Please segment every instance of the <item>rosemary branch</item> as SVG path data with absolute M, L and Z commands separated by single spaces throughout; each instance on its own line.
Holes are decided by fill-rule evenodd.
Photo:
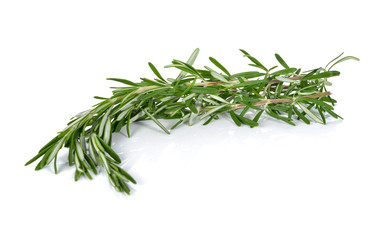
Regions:
M 68 163 L 75 168 L 74 178 L 76 182 L 82 175 L 92 180 L 92 174 L 96 175 L 101 170 L 105 171 L 112 186 L 118 191 L 130 194 L 129 184 L 136 184 L 135 179 L 119 166 L 122 161 L 118 155 L 111 147 L 112 133 L 119 132 L 124 126 L 130 138 L 130 122 L 151 119 L 166 133 L 171 134 L 158 119 L 177 119 L 171 130 L 186 121 L 191 126 L 198 120 L 202 120 L 206 118 L 205 125 L 218 118 L 220 114 L 229 113 L 233 122 L 238 126 L 245 125 L 256 127 L 263 113 L 294 126 L 294 120 L 300 120 L 310 125 L 310 119 L 321 124 L 325 124 L 327 115 L 337 118 L 342 118 L 333 111 L 336 102 L 326 88 L 331 85 L 329 78 L 338 76 L 341 72 L 331 70 L 333 66 L 346 60 L 360 60 L 351 56 L 344 57 L 340 55 L 328 63 L 325 68 L 320 67 L 308 71 L 302 72 L 300 68 L 291 68 L 279 55 L 275 54 L 276 59 L 283 68 L 277 71 L 273 70 L 279 66 L 267 68 L 255 58 L 245 51 L 241 51 L 251 62 L 249 66 L 259 70 L 232 74 L 219 62 L 211 56 L 209 59 L 217 70 L 205 66 L 205 69 L 196 69 L 193 65 L 200 50 L 196 49 L 186 63 L 175 59 L 167 67 L 176 68 L 181 71 L 176 78 L 164 78 L 151 62 L 149 66 L 155 75 L 154 79 L 142 78 L 139 83 L 119 78 L 107 78 L 110 80 L 122 83 L 123 87 L 112 87 L 114 93 L 110 98 L 94 97 L 102 100 L 91 109 L 76 115 L 60 133 L 39 150 L 41 151 L 24 165 L 28 165 L 41 158 L 35 169 L 39 170 L 54 162 L 54 172 L 58 174 L 57 161 L 58 152 L 64 147 L 68 148 Z M 255 111 L 255 116 L 252 120 L 245 114 L 249 111 Z

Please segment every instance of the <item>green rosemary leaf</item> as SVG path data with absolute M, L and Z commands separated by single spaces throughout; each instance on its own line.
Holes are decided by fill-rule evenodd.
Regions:
M 56 175 L 58 173 L 57 168 L 57 155 L 54 159 L 54 171 Z
M 212 115 L 212 117 L 211 115 L 207 121 L 205 121 L 205 123 L 203 124 L 204 126 L 209 124 L 214 118 L 215 120 L 216 115 Z
M 248 81 L 241 83 L 233 85 L 232 88 L 246 87 L 250 86 L 257 85 L 264 83 L 268 82 L 266 81 L 268 80 L 255 80 L 251 81 Z
M 269 110 L 271 109 L 266 109 L 268 110 L 265 110 L 268 115 L 276 119 L 278 119 L 287 123 L 291 125 L 295 126 L 295 123 L 291 121 L 293 120 L 279 115 L 273 111 Z
M 210 97 L 218 101 L 223 103 L 230 104 L 229 102 L 219 96 L 213 94 L 209 94 Z
M 121 163 L 121 160 L 117 153 L 115 153 L 115 152 L 105 141 L 104 142 L 102 138 L 99 137 L 97 138 L 102 145 L 105 150 L 116 162 Z
M 136 184 L 136 180 L 134 178 L 121 168 L 118 168 L 119 171 L 121 175 L 122 175 L 131 182 L 131 183 Z
M 59 151 L 62 147 L 64 143 L 64 139 L 62 139 L 58 141 L 52 150 L 48 155 L 48 157 L 44 163 L 44 166 L 50 164 L 52 160 L 56 157 Z
M 323 121 L 319 118 L 306 107 L 301 103 L 297 102 L 297 103 L 302 110 L 313 120 L 318 123 L 323 124 Z
M 106 155 L 105 156 L 106 159 L 109 163 L 120 164 L 112 158 Z
M 166 114 L 170 113 L 170 117 L 172 117 L 176 115 L 180 115 L 179 114 L 181 115 L 180 111 L 184 109 L 184 106 L 179 106 L 181 107 L 174 108 L 169 111 L 171 112 L 166 112 Z
M 242 123 L 246 125 L 252 126 L 255 127 L 253 126 L 258 126 L 258 123 L 253 121 L 254 120 L 251 120 L 245 117 L 238 115 L 235 116 L 242 122 L 240 123 Z
M 192 112 L 197 114 L 198 112 L 198 110 L 193 103 L 189 103 L 188 106 L 189 108 Z
M 70 139 L 69 154 L 68 158 L 69 162 L 69 166 L 72 166 L 74 162 L 74 156 L 73 158 L 74 154 L 75 148 L 74 140 L 75 142 L 74 138 L 74 134 L 73 133 Z
M 183 119 L 181 119 L 177 121 L 170 129 L 172 130 L 177 127 L 177 126 L 183 122 Z
M 245 82 L 247 79 L 244 77 L 237 77 L 238 81 L 241 83 Z
M 310 124 L 310 122 L 303 114 L 299 112 L 295 106 L 293 106 L 293 110 L 301 120 L 305 122 L 306 124 Z
M 298 91 L 299 93 L 310 92 L 316 91 L 320 91 L 319 88 L 321 88 L 321 83 L 319 82 L 320 83 L 310 85 L 302 88 Z
M 331 110 L 329 109 L 325 109 L 331 116 L 337 119 L 338 118 L 344 119 L 343 118 Z
M 81 164 L 83 167 L 84 172 L 86 172 L 88 170 L 92 170 L 91 166 L 86 160 L 86 158 L 82 158 L 84 159 L 79 159 L 81 163 Z
M 26 163 L 25 162 L 25 166 L 27 166 L 32 163 L 36 161 L 37 160 L 47 152 L 45 151 L 41 152 L 40 152 L 34 157 Z
M 130 190 L 128 186 L 126 186 L 128 185 L 123 182 L 120 182 L 121 187 L 124 192 L 129 195 L 130 195 Z
M 155 75 L 165 83 L 165 80 L 161 75 L 154 65 L 150 62 L 149 63 L 148 62 L 149 66 Z
M 106 124 L 104 130 L 103 138 L 106 143 L 111 144 L 112 129 L 110 117 L 107 117 Z
M 196 48 L 189 58 L 187 62 L 189 65 L 193 65 L 198 55 L 200 50 L 198 49 L 200 48 Z M 176 79 L 176 80 L 180 80 L 182 79 L 186 76 L 186 72 L 183 71 L 181 72 L 180 73 Z
M 294 89 L 296 86 L 296 84 L 294 83 L 290 83 L 290 84 L 287 90 L 284 94 L 284 96 L 288 96 Z
M 87 177 L 91 180 L 92 180 L 92 176 L 91 175 L 88 171 L 88 170 L 85 169 L 84 172 Z
M 35 171 L 38 171 L 42 169 L 46 164 L 45 164 L 47 159 L 49 156 L 52 150 L 51 149 L 48 151 L 47 152 L 36 166 L 35 169 Z
M 182 94 L 182 95 L 186 95 L 194 86 L 196 82 L 197 78 L 194 78 L 194 80 L 192 82 L 186 89 Z
M 89 141 L 89 151 L 90 157 L 93 161 L 93 162 L 95 165 L 96 166 L 98 165 L 98 161 L 99 159 L 96 153 L 96 151 L 93 145 L 93 142 L 91 141 Z
M 165 93 L 167 89 L 164 88 L 163 90 L 162 88 L 160 89 L 154 90 L 150 92 L 145 94 L 140 97 L 139 98 L 140 101 L 144 101 L 152 98 L 159 95 L 164 93 L 164 91 Z
M 252 57 L 249 53 L 242 49 L 239 50 L 243 53 L 244 53 L 244 56 L 249 58 L 255 65 L 256 67 L 260 67 L 260 68 L 265 70 L 266 72 L 267 70 L 256 58 Z
M 122 181 L 129 182 L 133 182 L 131 183 L 136 184 L 136 180 L 123 169 L 118 166 L 114 164 L 110 164 L 110 165 L 113 170 L 113 174 L 116 174 L 124 180 Z
M 108 117 L 112 109 L 113 108 L 109 108 L 105 114 L 103 116 L 101 122 L 99 126 L 98 134 L 101 136 L 103 136 L 104 132 L 104 129 L 107 122 Z
M 94 96 L 95 99 L 102 100 L 106 100 L 108 98 L 98 96 Z
M 142 108 L 142 111 L 152 120 L 165 132 L 168 134 L 170 134 L 170 133 L 157 119 L 146 110 L 147 109 Z
M 344 57 L 333 64 L 332 65 L 328 70 L 328 72 L 331 68 L 332 70 L 332 67 L 339 63 L 344 61 L 351 60 L 359 61 L 359 58 L 358 58 L 351 56 L 348 56 Z
M 120 132 L 120 131 L 124 125 L 125 123 L 125 121 L 117 121 L 117 124 L 114 124 L 115 127 L 112 129 L 112 132 Z
M 327 78 L 337 76 L 341 75 L 340 74 L 340 72 L 336 71 L 329 71 L 325 72 L 319 73 L 318 74 L 306 77 L 303 77 L 304 80 L 310 80 L 323 78 Z
M 121 191 L 119 187 L 118 179 L 116 178 L 115 174 L 111 174 L 111 172 L 108 176 L 109 181 L 112 186 L 113 186 L 115 190 L 119 192 Z
M 127 85 L 134 86 L 138 86 L 138 84 L 131 81 L 125 79 L 115 78 L 108 78 L 105 80 L 109 80 L 119 82 Z
M 214 87 L 194 87 L 188 92 L 192 93 L 203 94 L 213 94 L 218 93 L 218 89 Z
M 78 180 L 82 174 L 83 173 L 77 170 L 75 172 L 75 176 L 74 177 L 75 181 L 79 181 Z
M 329 102 L 330 103 L 334 106 L 335 103 L 337 103 L 337 101 L 333 99 L 329 96 L 325 97 L 321 97 L 320 100 L 325 102 Z
M 338 56 L 336 57 L 332 60 L 326 65 L 325 69 L 327 69 L 328 66 L 333 62 L 339 58 L 345 53 L 343 52 Z
M 220 74 L 216 72 L 212 71 L 211 70 L 211 74 L 212 76 L 220 81 L 227 83 L 228 83 L 230 82 L 226 79 Z
M 39 153 L 44 152 L 46 152 L 48 148 L 49 149 L 53 144 L 57 143 L 57 142 L 60 138 L 60 136 L 57 136 L 54 138 L 45 145 L 40 149 Z
M 265 110 L 260 110 L 255 116 L 253 120 L 254 122 L 258 122 L 261 116 L 264 111 Z
M 260 69 L 265 71 L 266 72 L 270 71 L 264 67 L 254 64 L 249 64 L 247 65 L 252 66 Z
M 238 118 L 234 111 L 233 110 L 229 112 L 232 119 L 237 126 L 241 126 L 241 122 Z
M 185 71 L 201 78 L 202 78 L 202 77 L 194 67 L 190 64 L 183 62 L 179 60 L 173 60 L 172 62 L 174 67 L 181 69 L 184 71 Z
M 262 109 L 258 107 L 253 105 L 254 104 L 249 102 L 243 101 L 239 101 L 240 103 L 245 105 L 245 108 L 248 107 L 255 110 L 262 110 Z
M 238 77 L 243 77 L 247 79 L 249 79 L 259 77 L 264 75 L 266 74 L 255 71 L 250 71 L 248 72 L 243 72 L 231 75 L 230 78 L 231 79 L 240 78 Z
M 293 83 L 295 84 L 299 82 L 299 80 L 295 80 L 280 76 L 276 76 L 275 79 L 280 81 L 289 83 Z
M 272 76 L 287 75 L 291 73 L 293 73 L 298 69 L 294 68 L 287 68 L 289 69 L 285 69 L 281 70 L 271 73 Z
M 189 100 L 190 99 L 191 99 L 196 96 L 196 93 L 191 93 L 193 94 L 190 94 L 184 98 L 183 97 L 183 102 L 185 102 Z
M 214 113 L 221 109 L 222 109 L 230 104 L 224 104 L 213 108 L 201 116 L 200 119 L 201 120 Z
M 86 163 L 83 150 L 81 146 L 78 142 L 78 141 L 75 142 L 76 148 L 75 155 L 76 155 L 78 159 L 77 160 L 81 163 L 76 167 L 80 166 L 83 166 L 88 169 L 91 167 Z
M 91 159 L 91 157 L 86 154 L 85 155 L 85 161 L 90 165 L 91 169 L 94 173 L 95 174 L 97 174 L 97 171 L 95 162 Z
M 129 179 L 128 179 L 123 175 L 117 171 L 114 171 L 113 174 L 114 174 L 123 181 L 128 182 L 129 182 Z
M 226 68 L 215 59 L 213 57 L 209 57 L 209 59 L 212 63 L 226 74 L 229 76 L 231 75 Z
M 161 87 L 165 87 L 166 85 L 160 82 L 148 79 L 149 78 L 141 78 L 143 84 L 144 83 L 145 83 L 150 86 L 153 85 L 159 86 Z
M 279 98 L 282 92 L 283 86 L 283 82 L 282 82 L 276 85 L 275 95 L 275 98 Z
M 196 122 L 196 118 L 197 118 L 199 111 L 201 107 L 202 102 L 203 94 L 200 94 L 197 99 L 195 104 L 197 109 L 197 111 L 198 113 L 194 113 L 192 112 L 189 117 L 188 125 L 191 126 Z M 184 115 L 183 119 L 185 117 Z
M 322 110 L 321 106 L 317 106 L 318 111 L 323 122 L 323 124 L 326 124 L 326 120 Z
M 180 64 L 170 64 L 163 67 L 166 68 L 176 68 L 180 70 L 181 70 L 181 74 L 183 71 L 185 75 L 184 76 L 182 79 L 186 76 L 188 72 L 189 74 L 197 76 L 197 73 L 194 71 Z M 174 82 L 178 84 L 180 80 Z
M 271 107 L 271 111 L 272 110 L 275 112 L 281 112 L 288 113 L 290 109 L 290 107 L 285 105 L 272 105 Z
M 128 137 L 130 138 L 131 137 L 129 128 L 130 126 L 131 111 L 128 115 L 126 123 L 126 132 Z
M 74 157 L 74 161 L 76 168 L 76 170 L 83 173 L 84 171 L 82 168 L 78 155 L 79 154 L 75 154 Z
M 106 170 L 107 173 L 110 174 L 111 174 L 110 166 L 108 160 L 107 161 L 106 157 L 103 152 L 98 152 L 98 153 L 100 160 L 100 161 L 102 165 Z
M 286 69 L 290 68 L 289 67 L 283 59 L 279 54 L 275 54 L 275 56 L 279 63 Z
M 332 106 L 328 104 L 323 101 L 319 100 L 315 98 L 303 97 L 298 97 L 298 102 L 299 100 L 304 102 L 313 103 L 321 106 L 325 108 L 326 109 L 334 110 Z
M 99 155 L 100 152 L 105 152 L 105 151 L 102 145 L 99 141 L 98 138 L 99 136 L 97 134 L 93 133 L 90 136 L 90 140 L 92 141 L 92 145 L 94 148 L 97 154 Z
M 262 96 L 256 97 L 251 96 L 247 96 L 239 95 L 241 96 L 237 96 L 234 100 L 237 102 L 244 103 L 242 104 L 250 103 L 254 103 L 262 100 L 263 97 Z
M 323 69 L 319 67 L 320 68 L 316 68 L 309 71 L 305 71 L 308 72 L 307 74 L 303 76 L 300 80 L 301 80 L 301 83 L 302 87 L 305 87 L 306 83 L 305 79 L 306 79 L 312 76 L 316 73 L 318 73 Z

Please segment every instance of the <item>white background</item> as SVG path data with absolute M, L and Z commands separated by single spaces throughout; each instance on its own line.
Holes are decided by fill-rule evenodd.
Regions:
M 379 103 L 380 99 L 380 16 L 376 1 L 324 1 L 167 1 L 70 1 L 0 1 L 0 42 L 1 158 L 0 239 L 111 239 L 115 237 L 131 239 L 381 239 L 381 183 Z M 181 126 L 168 136 L 150 122 L 132 125 L 133 138 L 128 139 L 124 133 L 114 135 L 114 147 L 124 160 L 123 165 L 138 181 L 131 196 L 120 195 L 111 188 L 105 175 L 96 176 L 94 180 L 73 181 L 73 170 L 65 164 L 65 151 L 59 161 L 59 173 L 56 177 L 51 168 L 36 172 L 30 167 L 23 166 L 40 148 L 65 126 L 70 117 L 96 103 L 94 95 L 109 96 L 111 83 L 105 77 L 120 77 L 136 81 L 141 77 L 153 77 L 146 62 L 152 61 L 166 77 L 174 77 L 178 72 L 161 68 L 174 58 L 185 60 L 196 47 L 202 49 L 195 66 L 201 67 L 207 64 L 209 55 L 215 57 L 233 73 L 251 69 L 238 49 L 243 48 L 269 66 L 277 64 L 273 53 L 278 53 L 291 65 L 305 70 L 322 66 L 343 51 L 360 58 L 360 62 L 349 61 L 337 66 L 342 76 L 332 79 L 331 91 L 338 101 L 337 112 L 344 117 L 343 121 L 329 118 L 328 125 L 305 125 L 301 123 L 294 127 L 266 118 L 262 119 L 258 128 L 238 127 L 227 117 L 205 127 L 200 124 L 192 127 Z

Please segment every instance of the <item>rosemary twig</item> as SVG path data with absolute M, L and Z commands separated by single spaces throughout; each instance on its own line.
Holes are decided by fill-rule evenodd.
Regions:
M 279 103 L 296 102 L 297 102 L 298 98 L 294 98 L 292 99 L 269 99 L 256 102 L 253 103 L 252 106 L 259 106 L 267 104 Z M 318 98 L 331 95 L 331 93 L 329 92 L 322 92 L 320 93 L 314 94 L 305 96 L 303 97 L 310 98 Z M 248 105 L 242 104 L 234 104 L 236 105 L 231 105 L 231 108 L 236 109 L 243 108 L 247 106 Z
M 137 182 L 124 170 L 118 166 L 122 161 L 111 147 L 112 137 L 112 132 L 119 132 L 125 125 L 128 137 L 130 137 L 130 122 L 151 119 L 166 133 L 171 134 L 158 119 L 179 119 L 172 129 L 185 122 L 192 126 L 197 120 L 206 119 L 204 125 L 208 124 L 217 118 L 219 114 L 228 112 L 236 126 L 247 125 L 251 127 L 259 126 L 258 121 L 264 113 L 274 118 L 293 125 L 295 120 L 301 120 L 308 125 L 311 120 L 325 125 L 327 114 L 335 118 L 342 118 L 335 113 L 333 107 L 336 102 L 331 96 L 331 92 L 327 91 L 326 87 L 332 85 L 327 79 L 340 75 L 338 71 L 331 70 L 336 64 L 348 60 L 359 60 L 353 56 L 341 57 L 341 55 L 328 63 L 325 68 L 318 68 L 303 72 L 298 68 L 291 68 L 278 54 L 274 55 L 283 69 L 275 71 L 276 66 L 268 68 L 244 50 L 240 51 L 252 62 L 248 65 L 256 70 L 232 74 L 219 62 L 215 58 L 210 58 L 213 68 L 205 66 L 205 69 L 199 69 L 193 66 L 199 52 L 197 48 L 186 62 L 175 60 L 165 67 L 177 68 L 181 71 L 176 78 L 164 78 L 153 64 L 149 62 L 149 67 L 153 71 L 154 79 L 142 78 L 140 83 L 118 78 L 106 79 L 124 84 L 122 87 L 113 87 L 113 94 L 110 98 L 94 97 L 102 100 L 92 108 L 74 117 L 65 129 L 60 132 L 37 153 L 38 154 L 26 163 L 26 166 L 41 158 L 35 169 L 39 170 L 53 162 L 55 174 L 58 172 L 57 163 L 58 152 L 65 146 L 69 151 L 68 161 L 69 165 L 75 167 L 75 181 L 84 175 L 92 180 L 92 174 L 97 174 L 101 168 L 107 173 L 110 182 L 117 191 L 131 194 L 128 184 Z M 246 115 L 249 110 L 256 112 L 255 116 L 252 120 Z

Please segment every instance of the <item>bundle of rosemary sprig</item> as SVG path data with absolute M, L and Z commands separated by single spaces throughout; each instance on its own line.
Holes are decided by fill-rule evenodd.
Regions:
M 171 129 L 186 121 L 191 126 L 198 120 L 206 119 L 204 125 L 208 124 L 222 113 L 228 113 L 236 125 L 258 126 L 258 121 L 263 113 L 294 126 L 294 120 L 301 120 L 307 124 L 312 120 L 321 124 L 325 124 L 327 114 L 335 118 L 342 118 L 332 111 L 336 101 L 331 97 L 331 93 L 326 90 L 326 86 L 330 86 L 329 78 L 340 75 L 338 71 L 331 70 L 336 64 L 350 59 L 359 60 L 353 56 L 342 57 L 342 54 L 329 62 L 325 68 L 321 67 L 304 72 L 299 68 L 290 67 L 279 55 L 275 54 L 277 60 L 283 68 L 279 70 L 275 70 L 278 66 L 267 68 L 255 58 L 245 51 L 240 51 L 251 61 L 249 65 L 258 71 L 249 71 L 232 74 L 214 58 L 209 58 L 213 64 L 213 68 L 205 66 L 205 69 L 197 69 L 193 66 L 200 49 L 196 49 L 192 54 L 187 62 L 175 60 L 165 68 L 176 68 L 182 71 L 176 78 L 163 78 L 153 64 L 149 62 L 149 66 L 155 75 L 154 79 L 142 78 L 140 83 L 118 78 L 107 78 L 126 85 L 122 87 L 113 87 L 113 94 L 110 98 L 94 97 L 102 100 L 92 108 L 74 117 L 62 131 L 42 148 L 37 155 L 24 165 L 28 165 L 41 158 L 35 169 L 39 170 L 53 162 L 55 173 L 57 173 L 57 154 L 64 146 L 69 149 L 68 164 L 75 167 L 75 181 L 84 175 L 92 179 L 91 172 L 96 175 L 100 167 L 106 170 L 110 182 L 117 191 L 129 194 L 130 190 L 127 183 L 137 183 L 128 173 L 118 166 L 121 162 L 120 158 L 111 147 L 112 133 L 120 131 L 124 125 L 130 138 L 129 126 L 131 122 L 151 119 L 165 132 L 169 135 L 170 131 L 162 125 L 158 119 L 178 119 Z M 254 119 L 248 118 L 246 113 L 250 110 L 256 112 Z

